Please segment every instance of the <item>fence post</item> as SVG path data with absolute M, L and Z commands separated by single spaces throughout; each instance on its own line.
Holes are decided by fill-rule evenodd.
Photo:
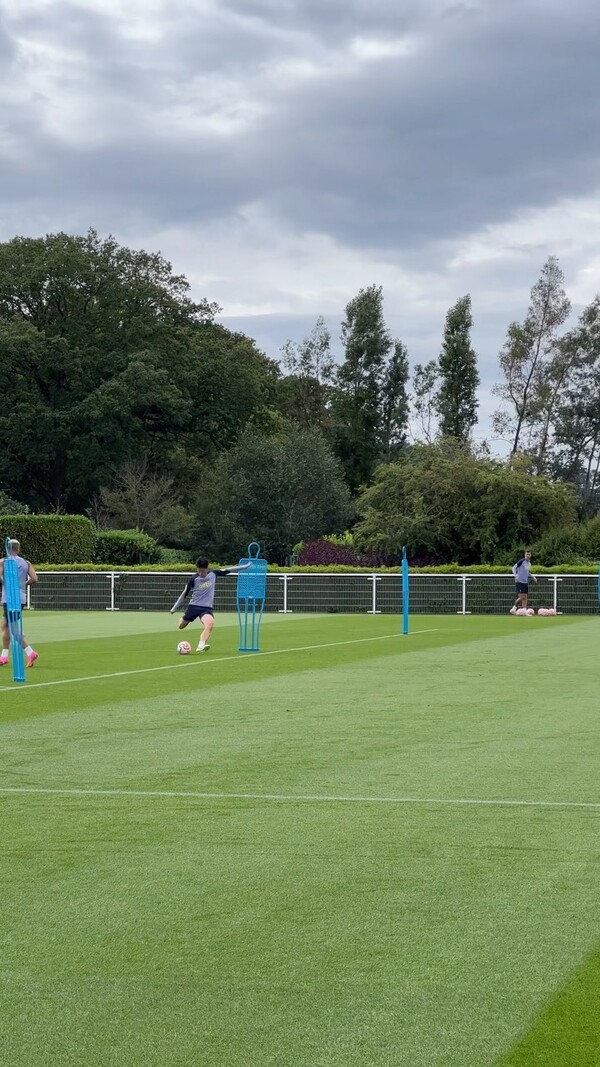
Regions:
M 115 601 L 115 578 L 116 576 L 114 572 L 112 572 L 106 575 L 111 584 L 110 593 L 110 606 L 106 610 L 114 612 L 116 610 Z
M 279 580 L 284 582 L 283 589 L 283 609 L 279 609 L 279 613 L 288 613 L 288 581 L 294 577 L 286 573 L 279 576 Z
M 466 603 L 466 582 L 472 580 L 463 574 L 456 579 L 462 583 L 462 604 L 461 611 L 456 613 L 465 616 L 465 615 L 471 612 L 467 612 Z
M 552 576 L 553 588 L 553 606 L 554 610 L 558 613 L 558 581 L 562 582 L 563 579 L 558 577 L 556 574 Z
M 379 576 L 374 574 L 370 576 L 372 583 L 372 606 L 370 612 L 367 612 L 374 615 L 381 612 L 377 610 L 377 583 L 381 580 Z

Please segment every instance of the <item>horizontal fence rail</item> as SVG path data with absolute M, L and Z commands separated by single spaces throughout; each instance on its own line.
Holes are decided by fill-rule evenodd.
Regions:
M 28 589 L 28 603 L 32 609 L 47 610 L 168 611 L 183 589 L 190 575 L 180 572 L 40 571 L 38 583 Z M 402 610 L 401 574 L 272 573 L 267 576 L 266 611 L 284 613 L 339 613 L 400 614 Z M 516 599 L 512 575 L 468 574 L 417 574 L 410 574 L 410 612 L 416 614 L 505 614 Z M 598 580 L 594 575 L 555 574 L 539 576 L 538 583 L 530 586 L 529 606 L 552 608 L 563 614 L 598 614 Z M 217 579 L 214 610 L 232 612 L 236 610 L 236 576 Z

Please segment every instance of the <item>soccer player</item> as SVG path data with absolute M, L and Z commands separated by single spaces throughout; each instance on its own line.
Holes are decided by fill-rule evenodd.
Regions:
M 187 608 L 179 623 L 179 629 L 184 629 L 192 622 L 199 619 L 203 628 L 196 651 L 200 653 L 210 648 L 208 641 L 214 625 L 214 615 L 213 608 L 216 580 L 219 577 L 235 574 L 251 566 L 251 562 L 222 569 L 209 569 L 208 560 L 202 557 L 196 560 L 196 575 L 189 580 L 184 591 L 173 606 L 171 610 L 171 614 L 177 611 L 185 599 L 190 598 Z
M 531 551 L 527 550 L 524 555 L 512 568 L 512 572 L 514 576 L 516 585 L 516 600 L 512 610 L 515 612 L 520 608 L 527 609 L 528 603 L 529 579 L 532 578 L 537 585 L 537 578 L 530 573 L 531 567 Z
M 19 581 L 22 607 L 26 605 L 27 599 L 27 588 L 39 580 L 31 563 L 20 556 L 20 543 L 15 539 L 10 539 L 9 544 L 9 556 L 16 561 Z M 0 580 L 2 584 L 2 594 L 1 598 L 2 610 L 1 630 L 2 634 L 2 650 L 0 658 L 0 666 L 6 665 L 9 660 L 10 638 L 7 613 L 6 592 L 3 580 L 5 558 L 1 558 L 0 563 Z M 23 645 L 27 661 L 27 666 L 32 667 L 38 657 L 38 653 L 29 645 L 25 637 L 23 637 Z

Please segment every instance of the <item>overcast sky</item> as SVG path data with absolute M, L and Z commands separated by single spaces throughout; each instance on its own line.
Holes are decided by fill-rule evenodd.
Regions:
M 362 286 L 383 284 L 386 317 L 392 333 L 406 343 L 413 363 L 437 357 L 446 309 L 470 291 L 482 380 L 480 433 L 487 433 L 498 355 L 509 321 L 524 317 L 531 288 L 548 254 L 558 255 L 576 312 L 600 291 L 600 6 L 596 0 L 69 0 L 0 0 L 0 240 L 61 230 L 83 233 L 91 226 L 134 247 L 159 250 L 190 280 L 195 295 L 219 301 L 225 324 L 248 333 L 274 358 L 285 340 L 305 337 L 319 314 L 325 315 L 337 345 L 344 306 Z

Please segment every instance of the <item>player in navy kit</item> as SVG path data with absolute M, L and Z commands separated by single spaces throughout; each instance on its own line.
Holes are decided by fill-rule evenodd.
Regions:
M 512 568 L 512 572 L 515 579 L 516 593 L 516 600 L 512 610 L 514 612 L 520 609 L 527 609 L 528 604 L 529 582 L 530 578 L 537 583 L 537 578 L 531 574 L 531 553 L 528 549 Z
M 184 629 L 191 623 L 198 619 L 202 624 L 203 628 L 196 652 L 203 652 L 210 647 L 208 641 L 214 625 L 214 615 L 213 608 L 216 580 L 219 577 L 235 574 L 250 567 L 251 563 L 239 565 L 222 569 L 210 569 L 207 559 L 201 557 L 196 562 L 196 575 L 189 580 L 184 591 L 170 610 L 172 615 L 189 596 L 189 603 L 179 623 L 179 629 Z

